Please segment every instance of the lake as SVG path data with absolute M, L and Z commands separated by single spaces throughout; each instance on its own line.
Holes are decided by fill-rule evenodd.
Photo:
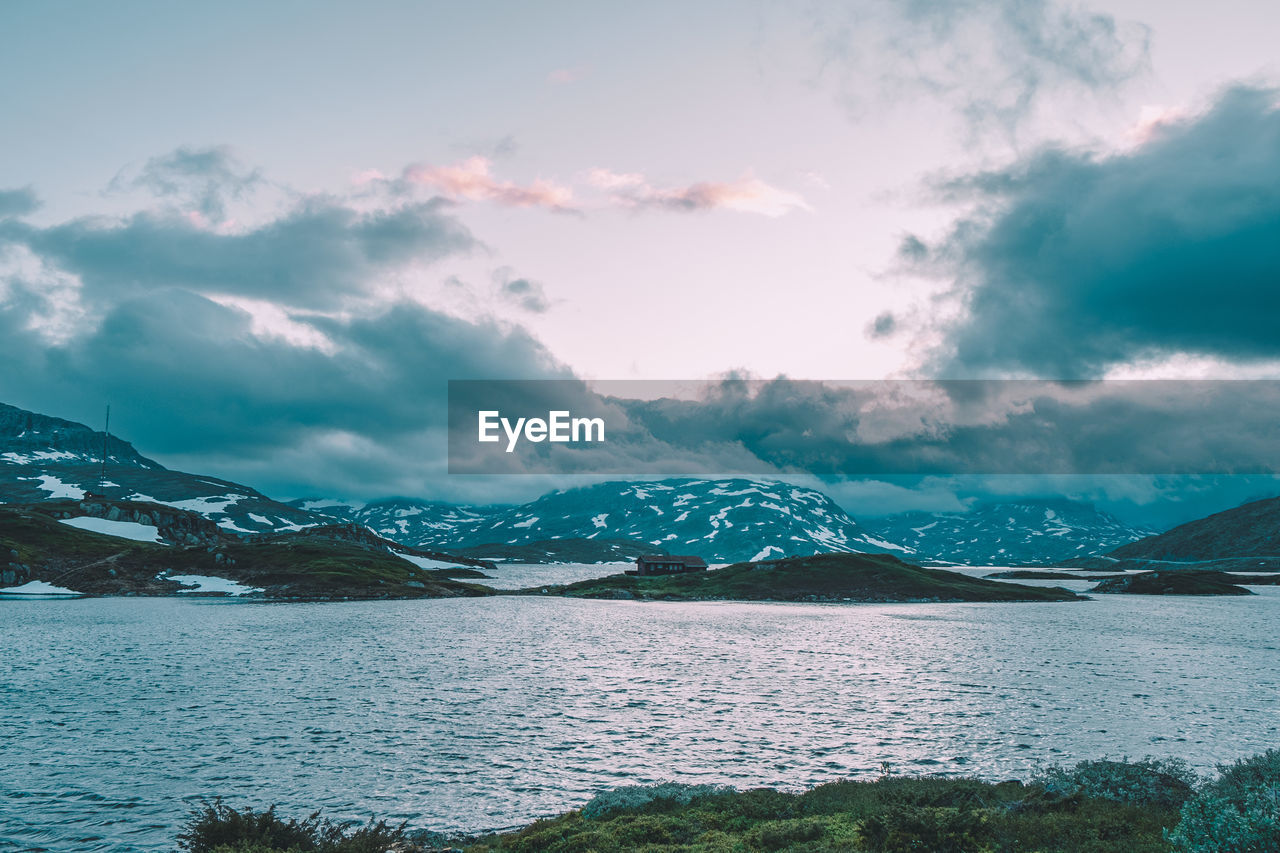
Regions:
M 1256 587 L 1251 598 L 1102 597 L 1078 603 L 831 605 L 596 601 L 513 597 L 354 603 L 280 604 L 169 598 L 0 601 L 0 850 L 166 851 L 193 803 L 219 794 L 235 806 L 278 804 L 283 814 L 301 816 L 321 807 L 334 818 L 407 820 L 415 829 L 472 830 L 508 827 L 581 805 L 602 788 L 667 780 L 795 787 L 882 772 L 966 774 L 1023 779 L 1037 766 L 1101 757 L 1180 756 L 1201 767 L 1259 752 L 1280 742 L 1280 587 Z M 614 566 L 498 568 L 506 587 L 556 582 L 606 573 Z

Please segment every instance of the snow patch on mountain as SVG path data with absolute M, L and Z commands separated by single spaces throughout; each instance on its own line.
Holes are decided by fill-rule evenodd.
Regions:
M 555 491 L 521 506 L 473 507 L 398 499 L 374 502 L 346 516 L 399 543 L 426 548 L 472 547 L 485 544 L 521 545 L 542 540 L 608 537 L 647 542 L 676 552 L 696 554 L 716 563 L 749 560 L 764 551 L 773 556 L 841 551 L 911 553 L 884 537 L 871 535 L 822 492 L 771 481 L 674 479 L 642 482 L 608 482 L 578 489 Z
M 1048 563 L 1074 557 L 1098 554 L 1148 535 L 1148 531 L 1128 525 L 1085 502 L 1056 499 L 980 504 L 968 512 L 950 513 L 911 512 L 863 522 L 884 540 L 901 543 L 913 551 L 919 559 L 960 565 L 999 565 Z
M 60 519 L 61 524 L 87 531 L 141 542 L 164 543 L 155 525 L 146 525 L 134 522 L 113 520 L 88 516 Z

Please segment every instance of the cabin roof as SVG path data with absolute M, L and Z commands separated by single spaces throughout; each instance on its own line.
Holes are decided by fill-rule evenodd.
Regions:
M 705 567 L 708 565 L 703 558 L 697 556 L 687 555 L 683 556 L 679 555 L 641 555 L 636 560 L 651 563 L 664 563 L 673 564 L 677 563 L 694 567 Z

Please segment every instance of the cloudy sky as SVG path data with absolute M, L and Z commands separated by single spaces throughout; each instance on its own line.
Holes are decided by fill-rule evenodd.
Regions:
M 589 3 L 12 3 L 2 4 L 0 208 L 0 400 L 95 424 L 108 400 L 120 434 L 165 464 L 249 482 L 271 494 L 414 495 L 474 500 L 528 498 L 549 484 L 536 478 L 450 478 L 443 473 L 443 384 L 450 378 L 700 379 L 728 375 L 805 378 L 1280 378 L 1280 71 L 1273 53 L 1280 8 L 1242 0 L 1215 4 L 1211 27 L 1193 3 L 1017 0 Z M 972 481 L 903 486 L 867 480 L 828 485 L 851 508 L 953 504 L 975 493 Z M 1157 482 L 1062 482 L 984 485 L 990 492 L 1054 489 L 1137 506 L 1170 496 Z M 1235 481 L 1215 501 L 1255 495 L 1266 483 Z

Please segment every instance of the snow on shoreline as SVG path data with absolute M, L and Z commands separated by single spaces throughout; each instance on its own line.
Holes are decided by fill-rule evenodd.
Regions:
M 16 595 L 23 596 L 78 596 L 84 594 L 77 591 L 53 585 L 43 581 L 31 581 L 20 586 L 0 588 L 0 596 Z
M 439 569 L 466 568 L 475 568 L 472 566 L 468 566 L 455 562 L 446 562 L 423 557 L 417 556 L 388 549 L 395 555 L 421 568 L 430 570 Z
M 221 593 L 233 596 L 239 596 L 262 592 L 262 589 L 248 586 L 229 579 L 214 576 L 192 575 L 161 575 L 162 579 L 175 581 L 184 585 L 195 585 L 196 589 L 188 589 L 180 590 L 178 594 L 205 593 Z

